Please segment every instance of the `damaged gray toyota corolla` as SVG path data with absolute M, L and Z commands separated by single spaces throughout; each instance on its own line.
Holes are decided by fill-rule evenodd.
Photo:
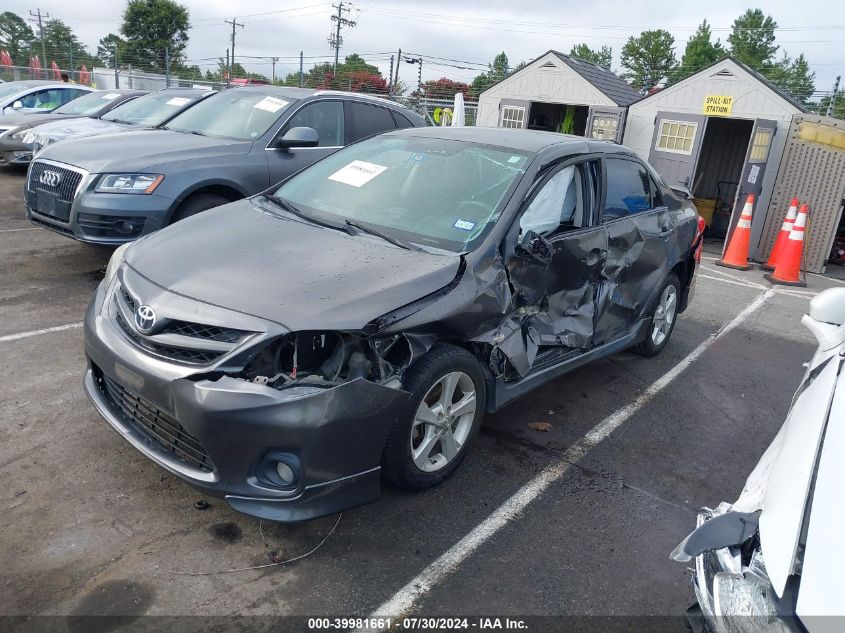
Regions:
M 129 442 L 162 467 L 247 514 L 278 521 L 298 521 L 332 513 L 378 498 L 380 474 L 404 488 L 421 489 L 441 483 L 462 461 L 486 411 L 494 411 L 529 390 L 584 363 L 633 346 L 647 356 L 663 349 L 693 290 L 701 230 L 693 204 L 668 190 L 652 170 L 624 147 L 559 134 L 482 128 L 430 128 L 396 131 L 352 145 L 311 166 L 267 193 L 202 213 L 116 251 L 85 317 L 86 391 L 97 409 Z

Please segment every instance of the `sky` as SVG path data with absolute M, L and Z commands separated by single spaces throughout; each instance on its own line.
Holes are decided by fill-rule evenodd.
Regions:
M 567 53 L 573 45 L 582 41 L 595 48 L 608 44 L 614 50 L 613 70 L 620 70 L 620 51 L 627 38 L 647 29 L 665 28 L 676 38 L 676 55 L 679 61 L 686 41 L 705 17 L 710 23 L 716 37 L 726 40 L 732 22 L 747 6 L 720 0 L 693 3 L 676 0 L 591 0 L 585 4 L 564 0 L 448 0 L 405 1 L 363 0 L 351 4 L 353 10 L 344 16 L 357 22 L 354 28 L 343 29 L 341 55 L 357 52 L 387 75 L 391 55 L 401 48 L 404 54 L 424 54 L 423 81 L 443 77 L 470 82 L 498 52 L 505 51 L 512 66 L 535 58 L 551 48 Z M 235 17 L 245 25 L 236 34 L 236 60 L 249 70 L 270 76 L 272 67 L 269 57 L 280 57 L 276 67 L 277 77 L 298 70 L 299 51 L 304 52 L 306 69 L 314 62 L 331 60 L 333 55 L 327 40 L 332 26 L 330 1 L 304 0 L 256 0 L 236 2 L 228 0 L 180 0 L 189 9 L 192 23 L 186 63 L 212 69 L 230 45 L 231 27 L 223 21 Z M 778 22 L 777 42 L 792 58 L 803 52 L 816 76 L 816 90 L 831 91 L 836 75 L 845 73 L 845 6 L 841 0 L 772 0 L 755 4 Z M 41 10 L 66 22 L 93 54 L 101 37 L 119 29 L 124 2 L 69 3 L 65 0 L 38 0 Z M 34 7 L 31 0 L 4 0 L 2 8 L 26 16 Z M 415 84 L 418 66 L 402 62 L 399 76 L 411 85 Z

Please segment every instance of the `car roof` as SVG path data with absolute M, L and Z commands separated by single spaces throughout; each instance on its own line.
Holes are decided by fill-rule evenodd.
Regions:
M 600 141 L 579 136 L 543 131 L 488 127 L 464 126 L 466 127 L 438 127 L 410 128 L 389 132 L 390 135 L 416 136 L 477 143 L 532 153 L 539 153 L 552 146 L 564 153 L 568 145 L 574 150 L 583 151 L 585 143 L 589 143 L 590 151 L 610 153 L 630 154 L 630 150 L 610 142 Z
M 256 84 L 249 84 L 230 88 L 240 91 L 256 92 L 294 99 L 303 99 L 311 97 L 330 96 L 342 97 L 359 100 L 368 101 L 381 105 L 407 111 L 414 112 L 405 106 L 377 95 L 336 90 L 302 88 Z
M 195 98 L 202 97 L 200 96 L 213 94 L 216 91 L 203 88 L 187 88 L 171 87 L 169 88 L 164 88 L 160 90 L 151 92 L 148 94 L 153 94 L 166 93 L 171 95 Z

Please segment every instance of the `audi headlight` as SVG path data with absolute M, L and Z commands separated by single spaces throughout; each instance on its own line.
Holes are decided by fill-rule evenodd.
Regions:
M 104 174 L 100 179 L 95 189 L 96 192 L 111 193 L 152 194 L 159 185 L 164 180 L 164 175 L 146 174 Z
M 23 130 L 19 130 L 9 134 L 9 140 L 17 142 L 25 142 L 25 139 L 29 132 L 28 128 Z
M 115 250 L 110 259 L 106 268 L 104 279 L 105 287 L 109 286 L 117 272 L 123 262 L 124 256 L 126 251 L 131 244 L 132 243 L 127 243 L 120 246 Z

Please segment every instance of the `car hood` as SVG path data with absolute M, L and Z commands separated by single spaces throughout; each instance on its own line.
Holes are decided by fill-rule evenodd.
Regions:
M 70 164 L 85 169 L 91 173 L 145 171 L 153 170 L 158 166 L 173 162 L 194 160 L 215 156 L 225 156 L 245 154 L 251 147 L 251 142 L 235 141 L 157 129 L 135 129 L 119 134 L 106 134 L 77 139 L 72 143 L 59 143 L 45 147 L 36 157 Z
M 70 120 L 74 118 L 73 116 L 65 116 L 58 114 L 50 113 L 16 114 L 3 116 L 0 120 L 0 128 L 10 129 L 11 128 L 26 128 L 41 124 L 58 120 Z
M 291 330 L 360 330 L 373 319 L 447 286 L 460 270 L 460 255 L 439 255 L 405 250 L 366 235 L 355 236 L 270 212 L 260 197 L 228 204 L 189 218 L 139 241 L 127 250 L 125 263 L 149 280 L 173 292 L 201 301 L 274 321 Z
M 28 143 L 34 143 L 42 147 L 58 141 L 95 135 L 133 130 L 133 126 L 88 117 L 68 119 L 53 117 L 57 120 L 50 120 L 33 128 L 24 140 Z

